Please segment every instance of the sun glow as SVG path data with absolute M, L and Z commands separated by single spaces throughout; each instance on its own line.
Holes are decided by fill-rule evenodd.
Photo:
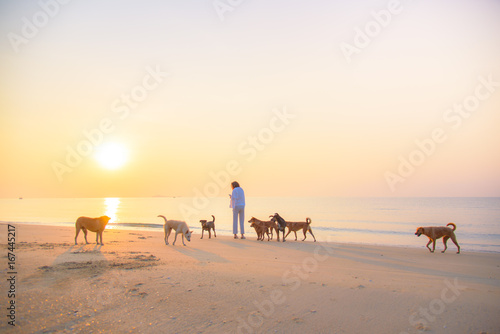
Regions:
M 114 170 L 119 168 L 123 166 L 128 160 L 128 151 L 124 145 L 117 143 L 105 143 L 97 149 L 95 157 L 99 164 L 103 167 L 110 170 Z

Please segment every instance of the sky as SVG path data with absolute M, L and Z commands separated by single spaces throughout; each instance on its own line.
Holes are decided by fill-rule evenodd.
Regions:
M 12 1 L 0 0 L 0 197 L 75 197 L 228 196 L 231 181 L 238 180 L 248 196 L 353 196 L 360 197 L 455 196 L 500 196 L 500 1 L 486 0 L 385 1 L 213 0 L 198 1 L 64 0 Z

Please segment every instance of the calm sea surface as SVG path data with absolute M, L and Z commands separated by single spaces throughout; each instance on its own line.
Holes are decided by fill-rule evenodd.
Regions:
M 312 230 L 318 240 L 346 243 L 380 244 L 396 246 L 424 247 L 428 239 L 424 236 L 418 237 L 413 234 L 418 226 L 441 226 L 453 221 L 457 226 L 456 236 L 463 251 L 500 252 L 500 198 L 344 198 L 248 197 L 245 215 L 247 221 L 253 216 L 266 221 L 269 215 L 277 212 L 288 221 L 304 221 L 307 216 L 312 219 Z M 197 235 L 201 234 L 199 219 L 211 219 L 211 215 L 216 216 L 216 232 L 221 235 L 230 235 L 232 231 L 232 215 L 228 198 L 212 198 L 206 199 L 182 197 L 183 198 L 101 198 L 47 199 L 0 199 L 0 222 L 9 223 L 73 226 L 77 217 L 109 215 L 112 219 L 107 228 L 151 230 L 162 230 L 163 220 L 156 215 L 162 214 L 169 219 L 185 219 Z M 256 235 L 246 222 L 246 233 L 251 239 Z M 455 245 L 449 240 L 449 251 L 456 251 Z M 442 250 L 442 241 L 438 240 L 436 248 Z M 309 234 L 306 241 L 313 241 Z M 293 240 L 292 233 L 287 240 Z

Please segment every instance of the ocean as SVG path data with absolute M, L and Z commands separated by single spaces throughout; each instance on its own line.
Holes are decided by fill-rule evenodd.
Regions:
M 253 217 L 265 220 L 276 211 L 288 221 L 304 221 L 307 216 L 312 219 L 312 229 L 318 241 L 425 248 L 428 239 L 424 236 L 418 237 L 414 234 L 418 226 L 443 226 L 452 221 L 457 225 L 456 236 L 463 252 L 472 251 L 500 253 L 500 198 L 465 198 L 461 197 L 445 198 L 393 198 L 283 197 L 246 197 L 245 221 Z M 196 235 L 201 235 L 200 219 L 211 219 L 211 214 L 216 217 L 215 226 L 218 235 L 232 235 L 232 212 L 229 206 L 229 198 L 152 197 L 148 198 L 46 198 L 0 199 L 0 222 L 4 223 L 73 226 L 77 217 L 82 216 L 94 217 L 105 215 L 112 217 L 107 229 L 153 230 L 162 231 L 163 219 L 156 217 L 161 214 L 170 219 L 186 220 Z M 245 231 L 249 239 L 255 238 L 255 233 L 246 222 Z M 450 253 L 456 251 L 456 246 L 449 240 L 448 245 Z M 442 251 L 442 240 L 437 240 L 436 249 Z M 293 232 L 288 236 L 287 241 L 294 241 Z M 314 240 L 308 233 L 306 242 Z M 298 232 L 298 238 L 303 239 L 302 232 Z

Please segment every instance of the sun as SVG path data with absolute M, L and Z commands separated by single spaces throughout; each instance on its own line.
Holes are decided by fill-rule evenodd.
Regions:
M 128 160 L 128 151 L 125 146 L 119 143 L 113 142 L 105 143 L 98 147 L 95 154 L 95 158 L 102 167 L 111 170 L 115 170 L 125 165 Z

